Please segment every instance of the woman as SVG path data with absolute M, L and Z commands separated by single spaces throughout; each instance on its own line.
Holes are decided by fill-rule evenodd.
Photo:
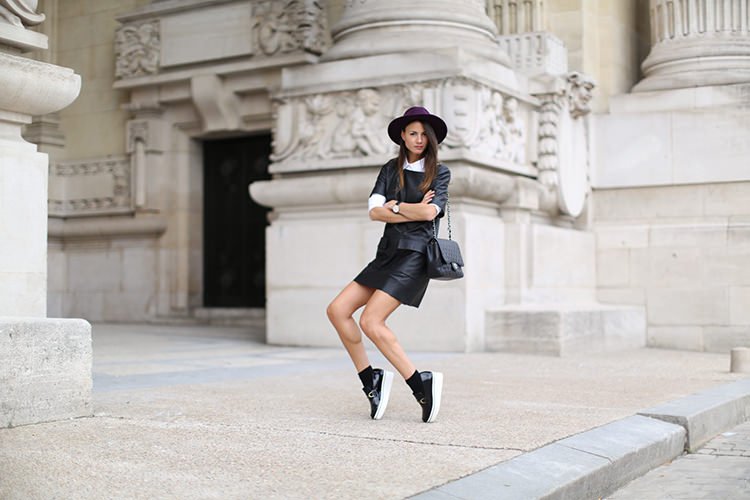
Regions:
M 433 234 L 433 220 L 444 215 L 448 186 L 451 175 L 449 169 L 437 161 L 438 146 L 448 133 L 443 120 L 421 107 L 412 107 L 388 125 L 388 135 L 400 148 L 398 158 L 392 159 L 382 167 L 368 202 L 370 219 L 386 223 L 384 233 L 378 245 L 376 257 L 328 306 L 327 314 L 354 364 L 371 405 L 371 419 L 380 419 L 386 409 L 394 376 L 392 372 L 372 368 L 367 356 L 359 327 L 403 377 L 422 408 L 422 421 L 434 422 L 440 407 L 443 378 L 441 373 L 417 370 L 386 323 L 387 318 L 402 304 L 416 307 L 420 305 L 428 284 L 425 255 L 426 244 Z M 358 327 L 352 315 L 364 305 Z

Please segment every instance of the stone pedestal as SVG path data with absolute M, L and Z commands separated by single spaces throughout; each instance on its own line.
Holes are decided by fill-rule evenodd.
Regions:
M 92 382 L 91 371 L 92 348 L 91 341 L 91 327 L 88 322 L 78 319 L 57 319 L 0 317 L 0 429 L 41 422 L 91 415 L 93 411 L 91 399 Z
M 464 280 L 432 283 L 419 310 L 402 306 L 389 322 L 406 348 L 471 351 L 491 349 L 562 354 L 576 350 L 571 341 L 559 341 L 557 349 L 547 350 L 547 340 L 536 334 L 538 314 L 526 307 L 532 303 L 551 311 L 579 309 L 576 322 L 592 328 L 583 335 L 621 335 L 596 305 L 593 235 L 586 230 L 585 211 L 588 188 L 588 141 L 585 117 L 594 82 L 578 74 L 564 75 L 564 58 L 543 56 L 527 64 L 521 53 L 533 51 L 534 44 L 520 45 L 515 69 L 486 14 L 484 1 L 451 2 L 431 0 L 407 10 L 396 0 L 348 3 L 340 23 L 333 28 L 334 45 L 323 57 L 324 63 L 285 70 L 275 100 L 273 180 L 250 185 L 251 197 L 273 209 L 267 235 L 267 338 L 270 343 L 301 345 L 339 345 L 338 337 L 324 314 L 327 303 L 373 258 L 384 225 L 367 220 L 366 202 L 380 166 L 398 153 L 386 134 L 387 122 L 410 106 L 419 104 L 445 119 L 449 132 L 440 149 L 440 158 L 453 171 L 450 188 L 453 236 L 460 243 L 466 266 Z M 492 312 L 511 307 L 528 318 L 527 344 L 498 342 L 498 336 L 518 334 L 518 330 L 497 322 Z M 557 314 L 561 337 L 569 336 L 567 316 Z M 633 322 L 636 345 L 644 344 L 642 324 Z
M 0 21 L 0 154 L 0 300 L 0 427 L 12 426 L 91 414 L 91 326 L 83 320 L 46 320 L 47 197 L 48 157 L 21 137 L 22 126 L 30 123 L 32 116 L 55 112 L 71 103 L 80 91 L 80 77 L 71 70 L 21 57 L 21 50 L 46 48 L 46 36 L 27 30 L 26 26 L 40 23 L 45 16 L 32 12 L 23 4 L 7 3 Z

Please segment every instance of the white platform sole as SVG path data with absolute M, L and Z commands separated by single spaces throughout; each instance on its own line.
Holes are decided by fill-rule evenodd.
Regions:
M 380 399 L 380 403 L 373 419 L 377 420 L 381 419 L 386 409 L 388 404 L 394 376 L 393 372 L 383 370 L 383 378 L 381 386 Z
M 437 417 L 440 409 L 442 392 L 443 384 L 443 374 L 439 372 L 433 372 L 432 377 L 432 391 L 433 403 L 432 407 L 427 423 L 433 422 Z

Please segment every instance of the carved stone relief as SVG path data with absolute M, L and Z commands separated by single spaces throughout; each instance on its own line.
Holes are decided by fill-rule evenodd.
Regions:
M 275 103 L 274 153 L 270 159 L 278 164 L 314 160 L 331 160 L 379 156 L 395 153 L 396 147 L 386 135 L 387 123 L 411 105 L 423 105 L 446 120 L 449 132 L 443 144 L 445 149 L 464 148 L 490 160 L 500 160 L 522 164 L 526 162 L 526 122 L 517 99 L 464 78 L 392 86 L 278 99 Z
M 388 121 L 393 113 L 387 111 L 394 109 L 401 100 L 391 93 L 365 88 L 357 91 L 307 96 L 277 103 L 277 126 L 274 143 L 274 154 L 270 157 L 274 162 L 316 159 L 320 160 L 372 156 L 387 153 L 392 146 L 385 132 Z
M 322 1 L 314 0 L 259 0 L 251 3 L 252 13 L 248 20 L 237 19 L 235 29 L 239 31 L 247 45 L 241 52 L 229 52 L 230 56 L 274 56 L 301 50 L 317 54 L 322 53 L 330 44 L 327 17 Z M 172 53 L 184 40 L 169 35 L 176 29 L 176 17 L 163 17 L 160 30 L 160 19 L 154 19 L 129 23 L 122 26 L 116 31 L 116 75 L 117 79 L 130 78 L 158 73 L 161 64 L 165 67 L 224 57 L 220 50 L 208 57 L 204 54 L 194 61 L 180 52 L 177 57 Z M 207 20 L 201 25 L 198 19 L 197 27 L 207 32 L 213 30 L 213 25 Z M 182 36 L 186 32 L 181 29 L 177 32 Z M 200 37 L 200 30 L 192 36 Z M 164 49 L 163 58 L 159 56 Z M 242 6 L 238 1 L 236 5 Z
M 301 49 L 318 54 L 322 53 L 329 44 L 329 37 L 327 23 L 327 15 L 321 2 L 317 0 L 269 0 L 256 3 L 254 12 L 257 41 L 262 53 L 269 56 L 279 53 L 287 53 Z
M 160 44 L 159 21 L 153 20 L 144 23 L 136 24 L 128 24 L 117 29 L 115 39 L 116 64 L 115 73 L 116 78 L 129 78 L 153 74 L 157 73 L 159 68 Z
M 73 162 L 65 162 L 49 165 L 50 184 L 60 187 L 54 192 L 51 188 L 48 203 L 50 216 L 69 216 L 128 212 L 132 210 L 131 179 L 131 164 L 129 159 L 125 157 L 112 158 Z

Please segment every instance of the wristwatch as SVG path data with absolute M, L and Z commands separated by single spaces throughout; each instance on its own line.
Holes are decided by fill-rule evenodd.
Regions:
M 392 206 L 391 209 L 394 212 L 392 213 L 398 214 L 400 211 L 399 202 L 398 202 Z

